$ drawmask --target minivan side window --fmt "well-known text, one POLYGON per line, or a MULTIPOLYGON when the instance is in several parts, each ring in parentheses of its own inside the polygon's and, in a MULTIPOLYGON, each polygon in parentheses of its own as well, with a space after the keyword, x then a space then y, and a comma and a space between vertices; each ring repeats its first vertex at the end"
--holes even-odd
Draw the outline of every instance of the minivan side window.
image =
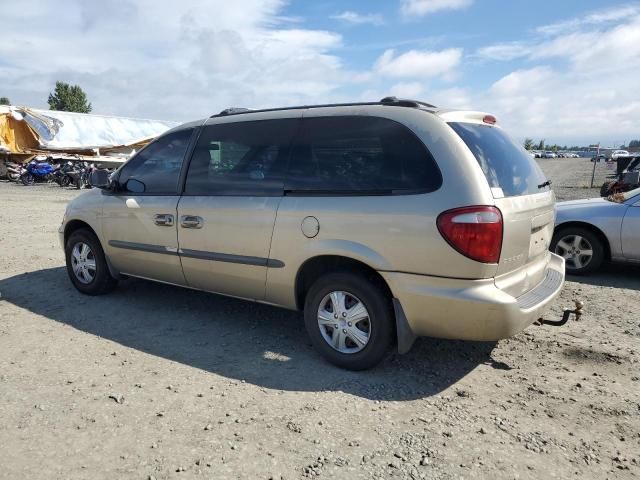
POLYGON ((277 196, 283 194, 284 174, 289 157, 290 144, 294 131, 298 124, 299 119, 273 119, 235 122, 210 125, 204 127, 193 153, 186 179, 185 195, 226 195, 277 196))
POLYGON ((177 194, 181 169, 193 129, 187 129, 164 135, 148 145, 139 152, 127 163, 123 166, 118 179, 118 183, 124 191, 132 193, 161 194, 177 194))
POLYGON ((437 190, 442 184, 441 174, 433 158, 424 145, 408 128, 399 123, 389 119, 367 116, 339 116, 335 117, 311 117, 302 120, 303 127, 301 133, 295 139, 285 188, 299 194, 309 193, 368 194, 399 194, 422 193, 437 190))

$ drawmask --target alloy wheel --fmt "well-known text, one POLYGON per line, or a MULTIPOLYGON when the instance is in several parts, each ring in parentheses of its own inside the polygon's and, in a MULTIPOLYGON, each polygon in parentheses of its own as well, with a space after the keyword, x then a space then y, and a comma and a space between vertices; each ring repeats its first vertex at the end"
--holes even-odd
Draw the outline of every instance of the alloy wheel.
POLYGON ((589 241, 584 237, 580 235, 572 235, 563 236, 558 242, 555 249, 555 253, 563 257, 567 265, 571 269, 581 269, 586 267, 591 261, 593 257, 593 247, 589 241))

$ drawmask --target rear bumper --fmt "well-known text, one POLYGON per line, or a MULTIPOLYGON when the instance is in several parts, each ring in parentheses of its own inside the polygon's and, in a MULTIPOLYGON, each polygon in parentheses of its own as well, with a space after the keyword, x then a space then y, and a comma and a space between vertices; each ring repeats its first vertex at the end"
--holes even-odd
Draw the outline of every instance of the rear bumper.
POLYGON ((520 297, 514 297, 497 287, 493 279, 475 280, 452 279, 392 272, 381 272, 404 311, 409 327, 415 335, 465 340, 489 341, 509 337, 521 331, 542 316, 549 305, 559 294, 564 283, 564 259, 552 253, 543 281, 520 297))

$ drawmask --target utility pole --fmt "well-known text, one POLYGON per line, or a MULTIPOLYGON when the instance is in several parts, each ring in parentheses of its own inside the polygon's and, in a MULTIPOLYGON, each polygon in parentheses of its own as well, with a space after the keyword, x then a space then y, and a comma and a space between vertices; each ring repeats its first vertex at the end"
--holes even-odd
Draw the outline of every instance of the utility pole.
POLYGON ((594 165, 593 166, 591 181, 591 183, 590 187, 593 188, 594 184, 594 180, 596 167, 596 164, 598 161, 600 146, 600 141, 597 145, 597 150, 596 155, 593 160, 594 165))

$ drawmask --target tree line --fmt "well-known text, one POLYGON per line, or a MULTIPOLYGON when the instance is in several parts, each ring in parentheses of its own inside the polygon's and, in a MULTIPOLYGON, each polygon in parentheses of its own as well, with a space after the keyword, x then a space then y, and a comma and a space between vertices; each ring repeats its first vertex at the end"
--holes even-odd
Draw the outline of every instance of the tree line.
MULTIPOLYGON (((92 110, 92 104, 88 100, 87 95, 79 85, 72 85, 65 82, 57 81, 54 90, 48 95, 48 103, 51 110, 63 111, 81 113, 90 113, 92 110)), ((11 105, 10 99, 3 95, 0 99, 0 105, 11 105)))
MULTIPOLYGON (((553 152, 564 151, 575 151, 586 150, 586 149, 595 147, 598 145, 580 146, 576 145, 570 146, 565 145, 561 146, 556 144, 550 145, 545 144, 545 140, 543 138, 536 144, 532 138, 525 138, 523 145, 526 150, 553 151, 553 152)), ((627 146, 622 145, 618 148, 625 149, 635 147, 640 147, 640 140, 631 140, 627 146)))

